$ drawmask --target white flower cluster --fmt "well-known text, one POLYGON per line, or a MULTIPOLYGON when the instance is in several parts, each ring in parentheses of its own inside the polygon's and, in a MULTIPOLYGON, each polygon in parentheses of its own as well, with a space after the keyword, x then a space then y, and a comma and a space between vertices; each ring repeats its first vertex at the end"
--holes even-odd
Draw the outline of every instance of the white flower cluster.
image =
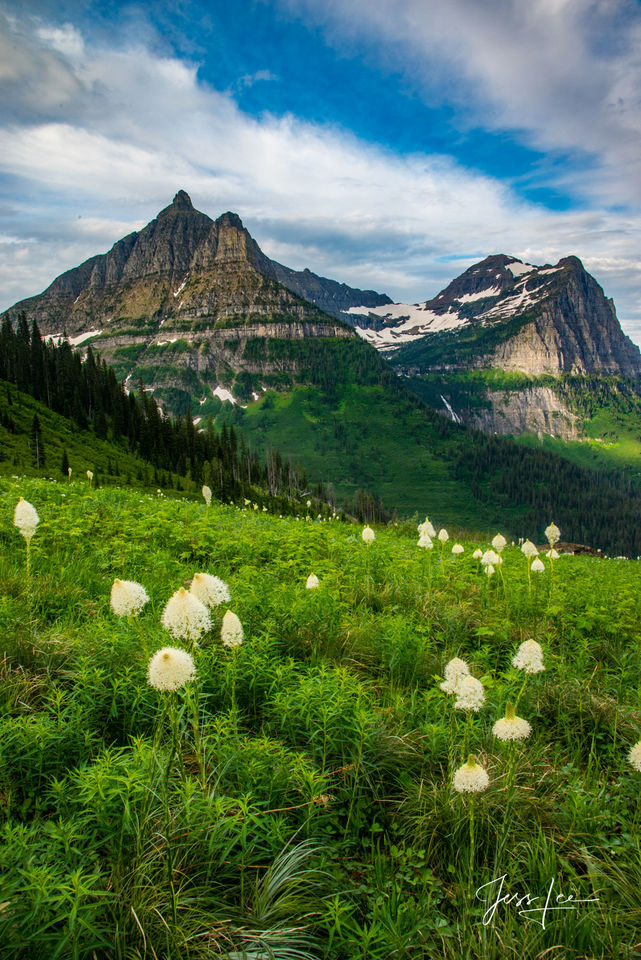
POLYGON ((19 501, 15 508, 14 515, 14 524, 26 541, 29 542, 33 536, 40 521, 37 511, 32 504, 20 497, 19 501))
POLYGON ((120 617, 127 616, 137 616, 149 600, 146 590, 141 584, 133 581, 126 581, 115 579, 111 589, 110 600, 111 609, 115 615, 120 617))
POLYGON ((166 605, 161 618, 161 624, 176 639, 182 639, 197 640, 203 633, 211 628, 211 620, 206 606, 194 595, 181 587, 170 599, 166 605))
POLYGON ((221 638, 223 646, 229 649, 232 649, 241 645, 244 638, 244 631, 240 620, 236 614, 229 610, 225 614, 223 618, 221 630, 221 638))
POLYGON ((481 792, 487 789, 489 785, 489 775, 483 766, 478 764, 474 755, 470 754, 466 763, 457 769, 454 775, 452 785, 454 790, 460 793, 474 793, 481 792))
POLYGON ((445 679, 440 685, 440 689, 450 695, 455 693, 459 680, 463 677, 470 675, 468 664, 460 658, 456 657, 447 663, 444 673, 445 679))
POLYGON ((497 533, 490 543, 495 551, 500 554, 507 544, 506 540, 502 534, 497 533))
POLYGON ((628 755, 629 761, 632 765, 637 771, 641 772, 641 739, 632 747, 628 755))
POLYGON ((307 579, 306 584, 306 589, 314 589, 318 588, 319 584, 318 578, 315 574, 311 573, 307 579))
POLYGON ((190 591, 201 603, 210 608, 217 606, 221 604, 230 602, 231 596, 228 585, 220 578, 204 573, 196 573, 192 580, 190 591))
POLYGON ((538 555, 538 550, 536 546, 528 539, 524 541, 521 547, 521 551, 528 559, 532 559, 538 555))
POLYGON ((546 538, 551 547, 560 540, 560 529, 552 522, 544 531, 546 538))
POLYGON ((156 652, 149 663, 147 676, 149 685, 160 691, 175 691, 181 688, 195 676, 195 668, 193 660, 189 653, 179 648, 165 647, 156 652))
POLYGON ((449 534, 445 528, 439 529, 438 537, 439 541, 444 545, 449 539, 449 534))
POLYGON ((507 701, 505 717, 497 720, 493 727, 493 734, 499 739, 503 741, 516 741, 523 740, 530 736, 532 729, 530 724, 524 719, 516 716, 512 702, 507 701))
POLYGON ((464 548, 461 544, 455 543, 452 548, 452 554, 455 556, 463 554, 464 550, 464 548))
POLYGON ((377 538, 374 532, 369 526, 365 526, 362 532, 362 540, 367 544, 371 543, 377 538))
POLYGON ((524 671, 528 674, 532 674, 544 671, 543 654, 540 644, 532 639, 524 642, 520 645, 516 654, 512 660, 512 665, 516 668, 524 671))
POLYGON ((204 500, 207 506, 211 505, 212 496, 212 492, 209 486, 203 484, 201 492, 204 500))
POLYGON ((425 536, 429 538, 433 538, 437 535, 435 529, 430 521, 428 517, 426 517, 424 522, 418 525, 417 529, 420 536, 425 536))
POLYGON ((455 709, 478 712, 485 700, 485 696, 483 684, 472 675, 461 677, 455 691, 456 695, 456 699, 454 705, 455 709))

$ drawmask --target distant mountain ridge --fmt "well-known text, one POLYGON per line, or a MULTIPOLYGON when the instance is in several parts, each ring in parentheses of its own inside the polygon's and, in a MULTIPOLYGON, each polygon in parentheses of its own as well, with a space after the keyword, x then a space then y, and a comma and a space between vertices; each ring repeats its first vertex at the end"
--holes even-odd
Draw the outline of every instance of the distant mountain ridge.
POLYGON ((538 267, 505 255, 494 255, 472 266, 431 300, 421 304, 382 306, 372 309, 349 309, 358 333, 391 358, 395 365, 418 372, 489 368, 518 371, 532 375, 567 373, 617 375, 635 378, 641 375, 641 350, 622 332, 613 303, 576 256, 562 258, 557 265, 538 267))

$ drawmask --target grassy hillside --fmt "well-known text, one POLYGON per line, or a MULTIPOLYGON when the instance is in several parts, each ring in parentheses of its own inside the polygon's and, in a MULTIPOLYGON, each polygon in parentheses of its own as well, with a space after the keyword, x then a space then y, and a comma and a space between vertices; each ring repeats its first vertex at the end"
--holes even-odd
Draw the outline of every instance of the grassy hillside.
POLYGON ((3 479, 0 485, 0 629, 4 638, 0 702, 0 930, 3 956, 35 960, 52 957, 256 958, 337 960, 542 958, 633 958, 638 950, 640 869, 637 833, 641 774, 627 759, 641 732, 639 704, 641 609, 638 562, 566 557, 528 576, 526 559, 508 545, 499 573, 486 578, 467 541, 460 557, 438 544, 432 552, 418 549, 413 526, 381 527, 368 547, 359 527, 337 522, 301 522, 228 507, 152 498, 127 489, 83 490, 80 485, 3 479), (211 610, 211 627, 192 640, 172 637, 159 621, 168 598, 199 571, 222 577, 232 600, 211 610), (164 646, 179 647, 193 656, 195 675, 174 693, 155 689, 146 681, 149 661, 164 646), (462 658, 485 689, 478 711, 457 709, 439 684, 452 657, 462 658), (137 618, 115 616, 108 600, 115 577, 140 582, 151 598, 137 618), (31 543, 29 579, 24 542, 11 522, 19 495, 33 503, 42 519, 31 543), (492 731, 510 699, 533 729, 524 741, 501 742, 492 731), (459 794, 451 784, 470 752, 488 773, 487 790, 459 794), (544 670, 529 675, 511 664, 520 643, 531 637, 542 645, 544 670), (221 646, 220 627, 227 607, 241 619, 245 641, 233 650, 221 646), (511 901, 492 907, 502 875, 509 895, 538 897, 527 916, 511 901), (311 571, 320 579, 316 590, 304 587, 311 571), (551 885, 554 908, 543 913, 551 885))

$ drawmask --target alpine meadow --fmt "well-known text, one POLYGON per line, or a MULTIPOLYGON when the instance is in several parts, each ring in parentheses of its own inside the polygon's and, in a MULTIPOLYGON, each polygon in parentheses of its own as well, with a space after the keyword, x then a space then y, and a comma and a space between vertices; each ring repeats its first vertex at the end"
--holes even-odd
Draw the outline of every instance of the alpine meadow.
POLYGON ((641 5, 635 0, 151 0, 0 0, 0 960, 641 960, 641 180, 641 5))

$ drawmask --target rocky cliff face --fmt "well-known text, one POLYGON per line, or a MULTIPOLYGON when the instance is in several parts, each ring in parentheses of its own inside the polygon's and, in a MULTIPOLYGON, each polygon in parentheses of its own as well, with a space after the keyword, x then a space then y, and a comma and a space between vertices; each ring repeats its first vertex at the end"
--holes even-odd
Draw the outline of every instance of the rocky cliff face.
POLYGON ((517 436, 528 432, 540 436, 547 434, 563 440, 579 440, 582 435, 580 418, 548 387, 535 385, 518 390, 486 390, 481 395, 482 403, 469 406, 452 406, 444 403, 442 413, 468 426, 499 436, 517 436))

